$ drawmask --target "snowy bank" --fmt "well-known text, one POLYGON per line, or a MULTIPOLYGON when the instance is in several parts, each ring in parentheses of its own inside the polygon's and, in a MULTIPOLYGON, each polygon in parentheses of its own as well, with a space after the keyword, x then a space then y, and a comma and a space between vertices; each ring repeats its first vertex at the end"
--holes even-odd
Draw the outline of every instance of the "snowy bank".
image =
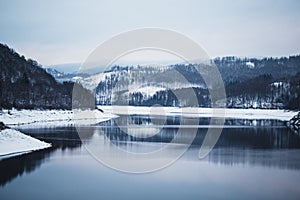
POLYGON ((287 121, 297 114, 296 111, 257 109, 222 109, 218 108, 214 109, 210 108, 202 108, 188 107, 184 108, 172 107, 157 107, 135 106, 97 106, 105 112, 103 113, 97 110, 86 111, 74 110, 76 111, 65 110, 12 110, 10 111, 6 110, 0 111, 0 121, 1 121, 10 126, 20 125, 41 126, 63 126, 84 125, 95 124, 115 118, 119 115, 133 114, 148 115, 184 116, 185 117, 221 117, 239 119, 271 119, 287 121))
POLYGON ((234 109, 228 108, 224 109, 218 108, 203 108, 187 107, 183 108, 175 107, 156 107, 134 106, 97 106, 106 112, 121 115, 129 114, 154 115, 180 116, 191 117, 221 117, 239 119, 270 119, 286 121, 290 120, 293 116, 297 114, 297 111, 292 111, 269 109, 234 109))
POLYGON ((18 131, 11 129, 5 129, 0 131, 0 160, 4 158, 6 158, 27 153, 34 151, 51 147, 51 144, 44 142, 24 134, 18 131))
POLYGON ((291 127, 292 132, 293 130, 294 132, 299 134, 300 132, 300 111, 299 113, 289 120, 287 124, 290 129, 291 127))
POLYGON ((30 124, 43 125, 47 125, 64 126, 73 125, 80 122, 80 124, 87 124, 92 121, 86 119, 93 119, 92 122, 97 123, 105 121, 114 118, 119 117, 110 113, 103 113, 97 110, 85 111, 78 111, 80 110, 75 111, 76 115, 74 115, 74 112, 69 110, 18 110, 14 109, 9 111, 7 110, 0 111, 0 121, 1 121, 10 126, 15 125, 30 124), (80 112, 84 113, 88 112, 89 114, 79 115, 80 112))

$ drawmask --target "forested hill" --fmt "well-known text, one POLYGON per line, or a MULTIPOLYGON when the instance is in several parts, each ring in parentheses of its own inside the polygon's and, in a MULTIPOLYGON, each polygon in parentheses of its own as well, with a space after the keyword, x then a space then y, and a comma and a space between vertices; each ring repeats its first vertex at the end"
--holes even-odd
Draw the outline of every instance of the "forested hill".
MULTIPOLYGON (((213 103, 219 103, 210 101, 210 95, 206 85, 200 76, 195 71, 194 65, 191 64, 187 65, 182 64, 167 66, 115 66, 109 71, 94 75, 90 77, 83 74, 70 74, 66 76, 54 70, 45 70, 35 61, 21 56, 12 49, 5 45, 0 44, 0 66, 1 70, 0 89, 0 108, 24 108, 28 109, 41 108, 51 109, 54 108, 71 109, 72 105, 72 93, 74 82, 63 82, 66 80, 73 80, 78 82, 78 89, 82 90, 76 98, 76 105, 81 107, 87 102, 95 102, 100 105, 109 105, 116 100, 118 104, 143 105, 148 105, 159 104, 165 106, 197 106, 208 107, 213 103), (192 87, 198 99, 198 104, 195 105, 189 101, 189 97, 179 102, 172 91, 178 93, 185 94, 192 87), (187 81, 182 81, 175 77, 179 74, 183 75, 187 81), (119 95, 117 99, 113 99, 112 91, 119 95), (95 99, 94 97, 88 89, 95 91, 95 99), (55 80, 48 72, 52 73, 59 81, 55 80), (127 85, 130 90, 125 90, 123 85, 127 85), (80 84, 85 85, 85 90, 80 84)), ((249 58, 242 59, 234 57, 215 58, 214 61, 220 72, 224 82, 227 96, 226 102, 228 107, 237 108, 273 108, 300 109, 300 55, 280 58, 265 58, 261 59, 249 58)))
POLYGON ((294 56, 285 57, 277 58, 273 58, 271 57, 259 59, 255 58, 240 58, 231 56, 229 57, 215 58, 214 61, 220 72, 225 83, 225 84, 240 83, 256 77, 267 75, 272 77, 273 79, 277 79, 288 78, 297 74, 300 70, 300 55, 296 55, 294 56))
POLYGON ((37 108, 54 109, 70 109, 72 104, 72 92, 74 83, 70 82, 59 83, 39 65, 36 61, 29 59, 25 59, 25 57, 20 55, 6 45, 0 44, 0 73, 1 77, 0 82, 0 95, 1 99, 0 104, 0 108, 19 108, 32 109, 37 108))
MULTIPOLYGON (((262 58, 264 59, 228 57, 214 59, 214 62, 218 68, 224 82, 227 96, 227 107, 236 108, 249 108, 300 109, 300 55, 287 57, 277 58, 262 58)), ((92 78, 101 81, 96 88, 96 96, 97 104, 103 105, 112 104, 113 100, 125 105, 128 101, 130 105, 148 105, 158 104, 166 106, 197 106, 190 102, 188 96, 183 102, 179 103, 171 90, 183 94, 192 87, 195 91, 200 106, 204 107, 208 107, 213 103, 218 104, 218 102, 210 102, 210 95, 202 78, 195 70, 194 65, 177 64, 177 65, 158 67, 154 66, 142 67, 137 66, 129 67, 124 67, 116 66, 102 75, 103 79, 92 78), (183 82, 176 78, 176 74, 170 74, 176 70, 188 80, 188 84, 183 82), (121 85, 116 83, 125 83, 130 86, 131 90, 127 92, 121 85), (119 95, 118 98, 112 99, 112 91, 119 95)), ((90 85, 91 78, 82 79, 83 85, 90 85)))

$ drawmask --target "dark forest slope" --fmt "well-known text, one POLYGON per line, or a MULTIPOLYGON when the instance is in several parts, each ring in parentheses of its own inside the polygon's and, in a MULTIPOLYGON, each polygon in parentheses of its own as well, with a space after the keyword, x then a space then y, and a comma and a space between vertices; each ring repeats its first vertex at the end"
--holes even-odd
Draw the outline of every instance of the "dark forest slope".
POLYGON ((25 57, 20 55, 6 45, 0 44, 0 84, 0 95, 1 99, 0 104, 0 108, 27 108, 25 109, 41 108, 54 109, 52 108, 70 109, 72 104, 72 92, 74 83, 70 82, 59 83, 39 65, 36 61, 29 59, 25 59, 25 57))

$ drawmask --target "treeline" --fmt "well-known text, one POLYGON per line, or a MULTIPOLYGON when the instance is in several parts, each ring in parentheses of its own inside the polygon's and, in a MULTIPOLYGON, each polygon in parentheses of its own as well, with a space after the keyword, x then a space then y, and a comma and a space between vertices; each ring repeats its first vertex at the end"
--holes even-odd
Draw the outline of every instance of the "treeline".
MULTIPOLYGON (((227 97, 226 102, 226 106, 232 108, 249 108, 300 109, 300 56, 291 56, 288 58, 241 59, 233 57, 228 57, 220 59, 216 59, 215 62, 221 73, 224 82, 227 97)), ((196 72, 195 68, 191 65, 176 65, 171 66, 191 83, 188 86, 177 80, 174 81, 174 77, 168 74, 168 68, 159 71, 154 68, 144 70, 140 68, 136 77, 125 68, 114 69, 114 73, 106 75, 105 80, 101 81, 96 89, 97 103, 103 105, 118 104, 141 105, 148 106, 158 104, 165 106, 193 106, 210 107, 212 103, 208 90, 203 80, 196 72), (169 88, 176 88, 171 90, 170 89, 158 91, 153 95, 149 95, 142 92, 128 92, 126 88, 117 88, 116 86, 122 82, 127 83, 121 85, 133 85, 137 85, 141 87, 147 83, 147 78, 153 80, 150 86, 161 85, 168 83, 169 88), (180 94, 185 94, 189 87, 193 89, 197 97, 198 103, 191 101, 189 94, 185 95, 185 99, 178 99, 175 93, 180 94), (144 78, 138 84, 131 81, 128 77, 133 78, 132 80, 144 78), (144 74, 151 74, 150 78, 142 75, 144 74), (193 86, 198 84, 198 87, 193 86)), ((220 102, 213 102, 215 105, 220 102)))
POLYGON ((288 78, 297 74, 300 70, 300 54, 295 56, 284 57, 278 58, 271 58, 273 57, 259 59, 255 58, 246 58, 228 57, 218 58, 214 59, 214 63, 218 68, 224 81, 227 85, 229 83, 242 82, 260 76, 267 75, 271 75, 275 80, 277 79, 288 78))
POLYGON ((298 73, 294 76, 277 79, 272 76, 273 75, 267 74, 263 75, 250 79, 246 81, 242 82, 231 83, 226 85, 227 99, 227 107, 238 108, 270 108, 293 109, 300 109, 299 97, 300 95, 300 73, 298 73))
MULTIPOLYGON (((90 90, 83 88, 79 83, 67 82, 59 83, 35 61, 21 56, 12 49, 5 45, 0 44, 0 108, 17 108, 34 109, 38 108, 49 109, 67 109, 83 107, 91 108, 94 104, 107 105, 113 104, 138 105, 150 106, 155 104, 159 104, 163 106, 194 106, 209 107, 213 104, 218 104, 218 102, 211 102, 210 95, 202 77, 198 74, 194 64, 187 65, 181 64, 169 66, 150 66, 146 67, 138 66, 137 67, 129 66, 123 67, 119 66, 115 66, 109 70, 104 74, 104 78, 98 85, 95 90, 95 97, 90 90), (142 87, 159 88, 171 88, 166 90, 160 90, 155 93, 150 95, 144 92, 135 91, 130 88, 144 88, 142 87), (191 96, 191 91, 196 96, 191 96), (77 90, 73 94, 73 88, 77 90)), ((300 55, 280 58, 265 58, 261 59, 249 58, 242 59, 234 57, 215 58, 214 61, 220 72, 224 82, 227 96, 226 103, 227 107, 238 108, 275 108, 300 109, 300 55)))
POLYGON ((193 88, 185 88, 170 90, 171 89, 156 92, 153 96, 150 97, 146 96, 140 92, 133 93, 129 101, 129 105, 150 106, 157 104, 161 105, 162 106, 175 106, 179 107, 190 106, 211 107, 211 101, 208 90, 207 89, 199 88, 191 87, 193 88))
MULTIPOLYGON (((29 59, 25 59, 25 57, 20 55, 6 45, 0 44, 0 85, 0 95, 1 99, 0 104, 0 108, 10 109, 13 107, 19 109, 72 109, 72 91, 74 86, 74 82, 67 82, 59 83, 39 65, 36 61, 29 59)), ((81 88, 83 95, 83 99, 91 93, 79 85, 77 88, 81 88)))

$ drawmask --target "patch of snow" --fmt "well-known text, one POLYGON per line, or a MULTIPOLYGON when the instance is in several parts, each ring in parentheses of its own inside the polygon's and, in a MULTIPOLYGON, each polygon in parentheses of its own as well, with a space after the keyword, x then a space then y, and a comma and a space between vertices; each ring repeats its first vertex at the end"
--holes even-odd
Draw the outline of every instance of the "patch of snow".
POLYGON ((172 90, 181 89, 189 89, 193 87, 194 88, 205 88, 205 86, 195 84, 183 85, 184 84, 178 85, 166 84, 164 85, 159 86, 147 85, 148 86, 131 85, 130 84, 129 89, 128 93, 131 94, 136 93, 134 92, 139 92, 146 96, 150 97, 157 93, 155 92, 163 91, 168 89, 172 90))
POLYGON ((273 82, 271 85, 276 87, 277 88, 283 85, 283 82, 273 82))
POLYGON ((104 81, 106 76, 111 76, 112 73, 115 73, 113 72, 107 72, 103 73, 100 73, 83 78, 80 78, 76 79, 76 82, 80 83, 84 88, 91 90, 91 91, 95 89, 101 81, 104 81))
POLYGON ((4 158, 31 152, 34 151, 51 147, 51 144, 44 142, 24 134, 18 131, 11 129, 0 130, 0 160, 4 158))
POLYGON ((80 115, 80 113, 86 113, 87 111, 76 110, 74 115, 74 111, 68 110, 18 110, 14 109, 10 111, 4 109, 0 114, 0 121, 9 126, 14 125, 34 124, 45 125, 59 125, 63 126, 74 125, 77 123, 88 125, 91 123, 98 123, 114 118, 119 117, 110 113, 103 113, 97 110, 88 111, 88 114, 80 115))
POLYGON ((83 78, 79 76, 75 76, 71 79, 74 81, 79 81, 83 79, 83 78))
POLYGON ((256 65, 252 62, 248 61, 247 63, 246 61, 246 66, 248 66, 250 68, 254 68, 255 66, 256 65))
POLYGON ((134 87, 130 87, 129 89, 129 93, 139 92, 148 96, 153 96, 156 92, 166 90, 166 88, 154 86, 137 87, 132 86, 134 87))
POLYGON ((205 108, 187 107, 183 108, 175 107, 157 107, 135 106, 98 106, 106 112, 121 115, 129 114, 154 115, 180 116, 191 117, 221 117, 239 119, 270 119, 286 121, 290 120, 293 116, 297 114, 297 112, 293 111, 280 110, 264 109, 231 109, 225 108, 227 109, 217 108, 205 108))

